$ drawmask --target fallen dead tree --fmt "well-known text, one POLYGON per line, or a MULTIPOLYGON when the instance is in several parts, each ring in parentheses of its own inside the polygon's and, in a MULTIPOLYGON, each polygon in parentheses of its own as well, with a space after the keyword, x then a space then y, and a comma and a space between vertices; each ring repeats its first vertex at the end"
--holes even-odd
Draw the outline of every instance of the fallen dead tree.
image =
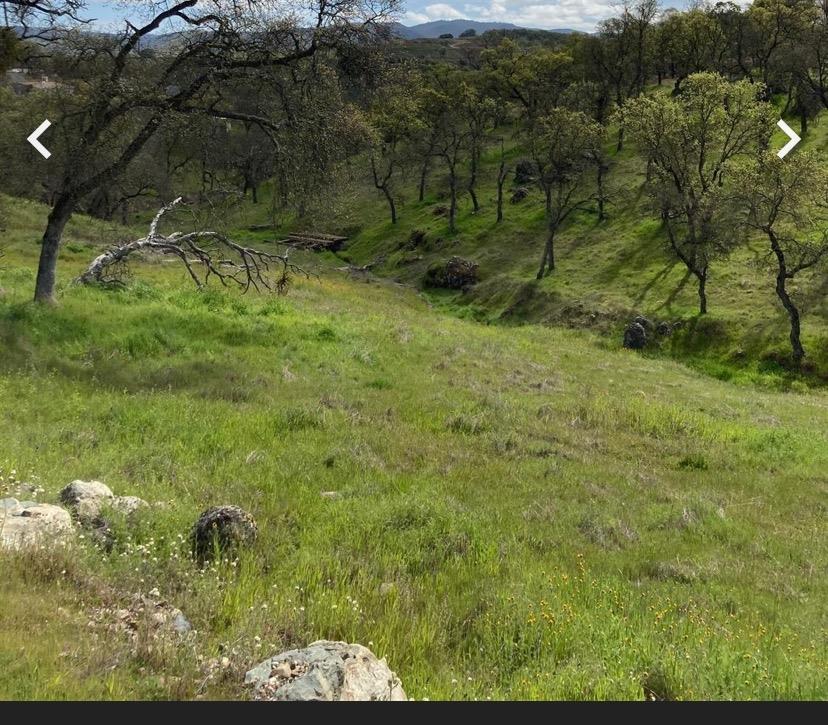
POLYGON ((198 288, 204 287, 213 275, 225 286, 235 286, 246 292, 251 288, 282 293, 286 291, 293 273, 308 276, 306 272, 289 260, 288 254, 275 254, 240 245, 219 232, 203 230, 187 233, 177 232, 167 235, 160 233, 158 228, 162 218, 183 200, 179 197, 159 210, 151 222, 147 236, 117 245, 95 258, 77 281, 82 284, 98 284, 106 286, 123 286, 128 274, 127 264, 130 256, 140 252, 153 252, 178 257, 198 288))

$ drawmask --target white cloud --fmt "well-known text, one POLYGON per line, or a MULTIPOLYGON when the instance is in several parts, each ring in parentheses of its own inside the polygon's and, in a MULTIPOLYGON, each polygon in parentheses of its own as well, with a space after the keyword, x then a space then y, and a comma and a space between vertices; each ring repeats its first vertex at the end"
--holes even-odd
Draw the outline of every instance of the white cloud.
POLYGON ((430 19, 427 14, 409 11, 401 15, 401 22, 406 25, 410 26, 428 22, 430 19))
POLYGON ((466 4, 462 6, 466 15, 480 20, 508 22, 519 26, 543 28, 569 28, 587 31, 593 31, 600 20, 616 15, 618 4, 615 0, 559 0, 540 4, 532 0, 489 0, 488 4, 466 4))
POLYGON ((426 5, 423 9, 423 13, 427 16, 429 20, 441 20, 464 19, 466 16, 451 5, 442 3, 426 5))

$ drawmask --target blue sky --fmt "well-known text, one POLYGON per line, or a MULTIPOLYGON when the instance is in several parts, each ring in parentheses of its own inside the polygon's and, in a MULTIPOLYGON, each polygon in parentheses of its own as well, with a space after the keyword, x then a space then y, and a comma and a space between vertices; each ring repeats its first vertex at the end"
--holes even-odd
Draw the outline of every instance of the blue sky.
MULTIPOLYGON (((618 4, 617 0, 554 0, 547 2, 532 0, 455 0, 449 2, 432 2, 428 0, 407 0, 399 19, 406 25, 413 25, 433 20, 463 18, 480 20, 509 22, 520 26, 542 28, 570 28, 587 31, 594 30, 598 21, 614 14, 618 4)), ((124 8, 132 4, 127 0, 88 0, 88 14, 98 18, 106 25, 123 16, 124 8)), ((673 2, 663 2, 665 7, 681 7, 686 4, 685 0, 677 0, 673 2)))

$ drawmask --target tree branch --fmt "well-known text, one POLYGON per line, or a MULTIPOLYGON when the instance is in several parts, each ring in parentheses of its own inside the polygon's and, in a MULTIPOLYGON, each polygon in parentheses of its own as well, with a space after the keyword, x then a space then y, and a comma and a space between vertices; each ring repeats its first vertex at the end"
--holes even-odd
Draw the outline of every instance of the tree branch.
POLYGON ((268 291, 283 295, 287 290, 294 274, 309 276, 306 271, 289 260, 288 254, 275 254, 238 244, 219 232, 204 230, 187 233, 175 232, 166 236, 158 230, 163 217, 182 202, 180 197, 158 210, 145 237, 118 245, 97 256, 75 282, 82 284, 99 284, 105 286, 124 286, 125 266, 129 257, 137 252, 148 251, 177 256, 181 260, 194 283, 201 290, 213 275, 226 287, 238 287, 244 294, 252 288, 259 292, 268 291))

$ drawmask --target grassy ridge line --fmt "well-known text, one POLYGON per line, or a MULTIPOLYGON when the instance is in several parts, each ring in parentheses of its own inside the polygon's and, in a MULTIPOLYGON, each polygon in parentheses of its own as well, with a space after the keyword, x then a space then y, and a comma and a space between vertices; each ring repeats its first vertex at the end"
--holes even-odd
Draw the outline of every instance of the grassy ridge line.
MULTIPOLYGON (((825 531, 828 395, 780 394, 715 381, 675 363, 609 349, 592 334, 549 328, 483 326, 438 314, 403 287, 351 282, 337 272, 300 284, 285 300, 192 290, 174 265, 139 265, 136 284, 123 293, 67 287, 56 310, 29 304, 39 209, 16 206, 0 304, 0 469, 41 483, 49 499, 72 477, 101 478, 117 492, 162 502, 107 559, 93 549, 51 560, 6 557, 0 599, 0 697, 240 697, 242 671, 271 652, 323 637, 361 641, 387 657, 413 697, 757 697, 825 697, 825 531), (252 510, 261 525, 261 542, 238 562, 198 573, 179 540, 202 507, 231 501, 252 510), (90 613, 154 588, 184 610, 200 633, 189 646, 110 634, 90 613), (214 673, 211 661, 224 656, 230 664, 214 673), (327 489, 341 492, 337 501, 319 497, 327 489)), ((76 218, 62 271, 66 281, 91 257, 84 240, 125 233, 76 218)))

